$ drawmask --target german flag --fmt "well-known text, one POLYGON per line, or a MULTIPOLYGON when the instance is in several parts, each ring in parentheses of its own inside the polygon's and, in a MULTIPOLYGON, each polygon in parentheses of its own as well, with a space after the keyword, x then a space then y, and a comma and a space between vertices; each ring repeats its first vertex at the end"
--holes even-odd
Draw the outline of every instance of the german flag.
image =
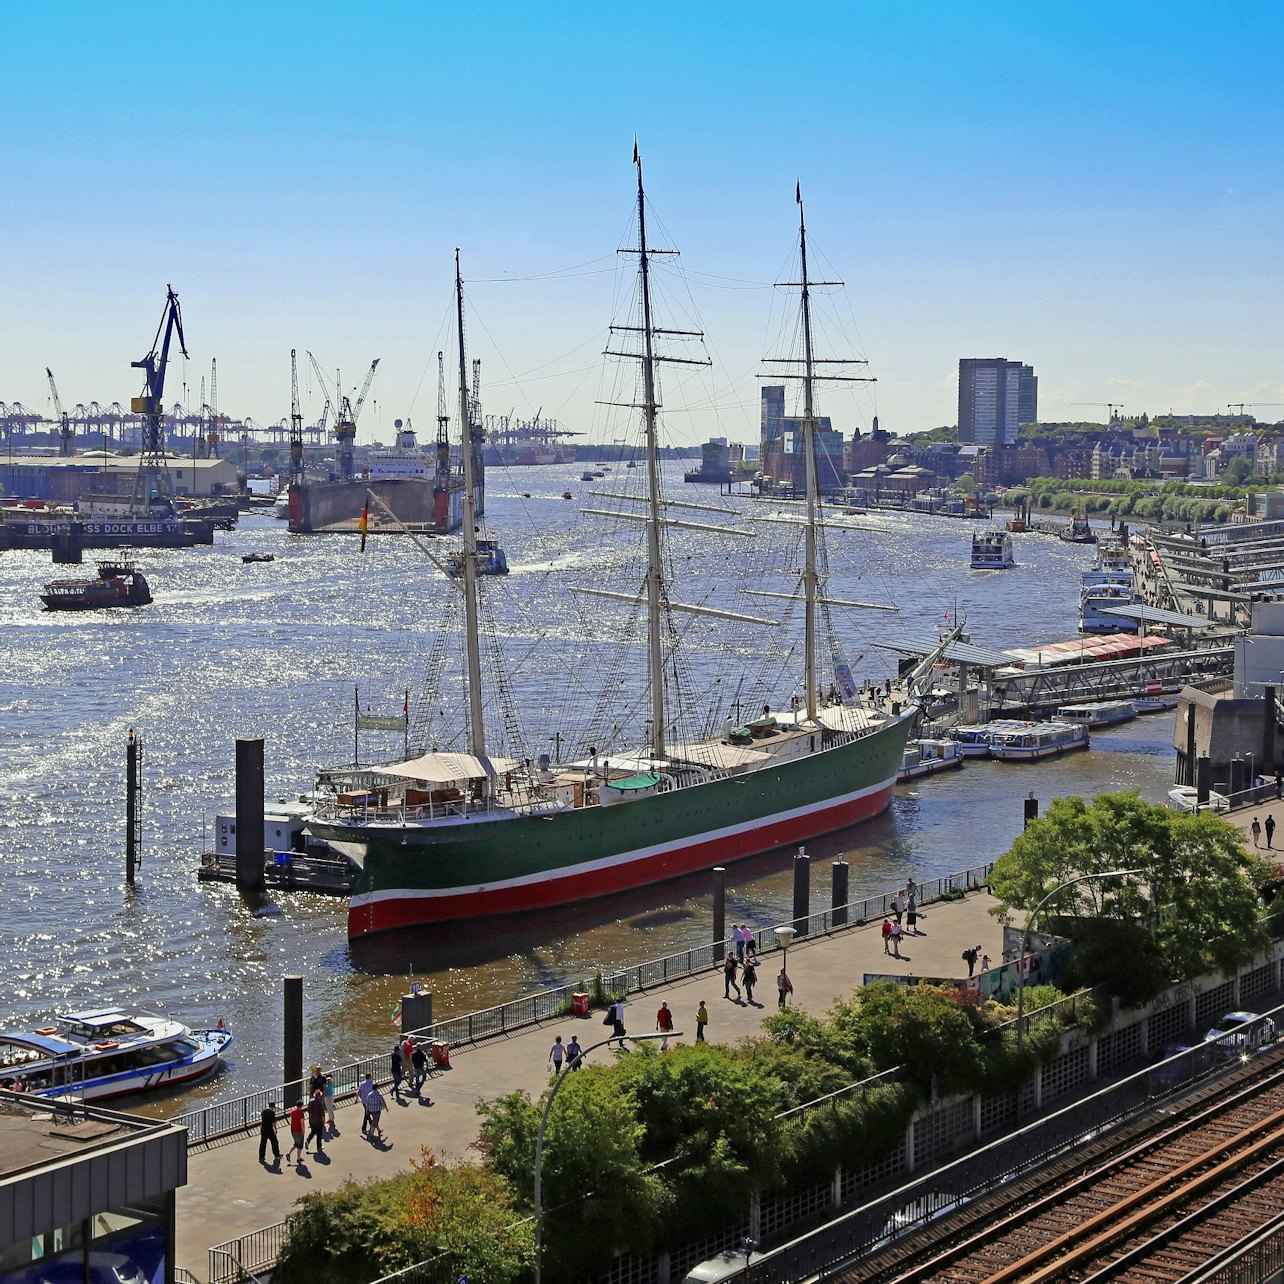
POLYGON ((358 527, 361 537, 360 550, 363 554, 365 550, 368 528, 368 497, 365 502, 359 520, 358 527))

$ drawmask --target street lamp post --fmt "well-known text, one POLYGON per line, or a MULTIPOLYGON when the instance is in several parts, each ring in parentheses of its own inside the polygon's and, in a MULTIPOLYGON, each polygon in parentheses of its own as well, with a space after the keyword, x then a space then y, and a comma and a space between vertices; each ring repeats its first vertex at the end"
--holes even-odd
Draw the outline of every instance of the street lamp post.
POLYGON ((774 933, 782 948, 782 971, 787 979, 787 957, 788 949, 796 934, 796 930, 793 926, 784 925, 773 928, 774 933))
MULTIPOLYGON (((544 1137, 552 1103, 562 1085, 569 1077, 569 1072, 592 1051, 614 1041, 616 1036, 612 1034, 611 1038, 599 1040, 568 1060, 564 1071, 556 1077, 545 1102, 536 1138, 534 1164, 534 1188, 533 1197, 535 1229, 534 1284, 541 1284, 542 1256, 542 1162, 544 1137)), ((682 1037, 682 1031, 670 1031, 630 1036, 626 1036, 630 1042, 661 1039, 668 1037, 682 1037)))
POLYGON ((1053 887, 1033 908, 1027 918, 1021 941, 1018 962, 1018 981, 1017 985, 1018 1001, 1017 1030, 1018 1050, 1024 1050, 1024 984, 1026 945, 1039 911, 1052 897, 1069 887, 1083 882, 1104 880, 1108 878, 1143 874, 1141 869, 1121 869, 1081 875, 1065 881, 1053 887))

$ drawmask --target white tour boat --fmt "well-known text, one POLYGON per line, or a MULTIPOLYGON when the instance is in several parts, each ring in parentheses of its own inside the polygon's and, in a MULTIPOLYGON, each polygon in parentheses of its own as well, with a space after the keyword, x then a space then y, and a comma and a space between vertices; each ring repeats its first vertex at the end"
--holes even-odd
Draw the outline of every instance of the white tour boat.
POLYGON ((972 536, 971 569, 1007 569, 1015 566, 1011 535, 1004 529, 997 528, 974 532, 972 536))
POLYGON ((902 766, 898 772, 898 783, 940 771, 963 766, 962 747, 958 741, 950 739, 914 739, 909 742, 904 752, 902 766))
POLYGON ((196 1031, 181 1023, 158 1016, 111 1008, 58 1014, 51 1023, 28 1032, 0 1031, 0 1087, 44 1097, 70 1096, 86 1100, 100 1100, 189 1082, 215 1073, 233 1036, 223 1027, 196 1031))
POLYGON ((1055 717, 1057 721, 1079 724, 1092 728, 1105 727, 1133 719, 1137 716, 1137 709, 1132 700, 1120 700, 1098 701, 1079 704, 1061 706, 1056 710, 1055 717))
POLYGON ((991 734, 990 757, 1002 761, 1032 761, 1090 747, 1088 725, 1063 722, 1032 722, 1015 729, 1002 729, 991 734))

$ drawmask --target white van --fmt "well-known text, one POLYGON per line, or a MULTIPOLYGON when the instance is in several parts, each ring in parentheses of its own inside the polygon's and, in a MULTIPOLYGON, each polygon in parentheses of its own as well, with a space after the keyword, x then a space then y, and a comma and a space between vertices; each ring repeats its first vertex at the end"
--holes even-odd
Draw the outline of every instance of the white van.
POLYGON ((747 1256, 744 1250, 727 1250, 717 1256, 693 1266, 684 1279, 684 1284, 718 1284, 744 1274, 747 1266, 761 1260, 763 1254, 751 1251, 747 1256))

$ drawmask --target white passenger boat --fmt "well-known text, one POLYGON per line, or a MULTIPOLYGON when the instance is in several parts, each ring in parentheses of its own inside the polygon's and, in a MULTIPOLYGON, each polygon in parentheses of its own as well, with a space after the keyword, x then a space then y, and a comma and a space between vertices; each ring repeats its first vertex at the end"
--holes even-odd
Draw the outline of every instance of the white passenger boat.
POLYGON ((1057 709, 1055 716, 1057 721, 1079 724, 1094 728, 1108 726, 1130 720, 1137 716, 1137 709, 1132 700, 1109 700, 1062 706, 1057 709))
POLYGON ((914 739, 907 744, 897 778, 901 782, 953 768, 961 767, 963 763, 962 747, 958 741, 950 739, 914 739))
POLYGON ((996 528, 972 533, 971 569, 1007 569, 1015 566, 1011 536, 1006 529, 996 528))
POLYGON ((1012 719, 999 719, 988 723, 960 725, 951 732, 951 737, 958 742, 962 756, 966 758, 989 757, 991 739, 996 730, 1021 729, 1031 725, 1028 721, 1012 719))
POLYGON ((1137 601, 1130 584, 1106 582, 1084 587, 1081 592, 1079 628, 1082 633, 1108 633, 1137 632, 1139 627, 1137 619, 1106 613, 1112 608, 1135 606, 1137 601))
POLYGON ((1089 729, 1087 725, 1062 722, 1031 722, 1019 728, 998 730, 991 735, 990 757, 1002 761, 1031 761, 1089 748, 1089 729))
POLYGON ((44 1097, 72 1097, 97 1100, 147 1091, 196 1080, 215 1073, 233 1036, 225 1028, 195 1030, 167 1018, 112 1008, 58 1014, 50 1024, 28 1032, 0 1032, 0 1087, 44 1097))

